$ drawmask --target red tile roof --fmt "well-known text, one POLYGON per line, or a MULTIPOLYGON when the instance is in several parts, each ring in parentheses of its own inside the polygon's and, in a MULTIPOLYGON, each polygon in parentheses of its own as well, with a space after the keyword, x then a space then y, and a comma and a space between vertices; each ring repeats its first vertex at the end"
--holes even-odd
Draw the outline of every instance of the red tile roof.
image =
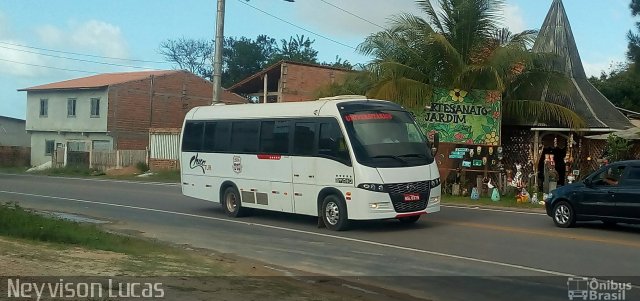
POLYGON ((122 73, 108 73, 58 82, 21 89, 17 90, 20 91, 56 90, 69 89, 84 89, 99 88, 121 83, 144 79, 153 75, 156 76, 164 75, 181 71, 177 70, 163 70, 161 71, 126 72, 122 73))

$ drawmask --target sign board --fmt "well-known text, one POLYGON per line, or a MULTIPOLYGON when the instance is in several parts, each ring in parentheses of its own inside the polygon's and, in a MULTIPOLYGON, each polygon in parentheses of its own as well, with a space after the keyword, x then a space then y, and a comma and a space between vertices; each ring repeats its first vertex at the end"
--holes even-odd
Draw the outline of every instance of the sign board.
POLYGON ((495 146, 500 145, 502 112, 501 108, 502 104, 500 91, 477 90, 465 91, 457 89, 452 90, 437 88, 433 92, 433 97, 429 110, 416 114, 418 123, 431 135, 437 131, 440 136, 440 142, 473 145, 480 145, 495 146))
POLYGON ((464 154, 460 155, 456 154, 454 154, 453 153, 449 155, 449 158, 452 159, 462 159, 464 158, 464 154))
POLYGON ((469 148, 456 148, 455 151, 458 152, 465 152, 465 153, 469 151, 469 148))
POLYGON ((483 165, 483 161, 481 160, 473 160, 473 166, 481 166, 483 165))
POLYGON ((471 167, 472 163, 471 161, 463 161, 462 163, 462 167, 471 167))

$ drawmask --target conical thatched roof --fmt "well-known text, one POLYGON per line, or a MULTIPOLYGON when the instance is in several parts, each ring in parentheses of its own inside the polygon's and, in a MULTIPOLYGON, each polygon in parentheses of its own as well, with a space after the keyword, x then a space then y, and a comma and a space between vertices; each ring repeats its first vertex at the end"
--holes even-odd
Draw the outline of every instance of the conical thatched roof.
POLYGON ((588 81, 569 22, 565 9, 561 0, 554 0, 543 24, 533 48, 535 53, 552 53, 560 57, 555 66, 557 71, 562 72, 571 78, 572 84, 569 99, 555 97, 544 94, 542 100, 561 104, 573 110, 582 117, 590 128, 607 128, 623 130, 633 127, 629 120, 603 95, 588 81))

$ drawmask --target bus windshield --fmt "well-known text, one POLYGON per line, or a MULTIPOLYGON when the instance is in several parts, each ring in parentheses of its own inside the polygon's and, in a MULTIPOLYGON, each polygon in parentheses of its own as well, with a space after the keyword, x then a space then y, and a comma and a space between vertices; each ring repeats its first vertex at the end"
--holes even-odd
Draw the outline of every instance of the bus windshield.
POLYGON ((417 126, 412 116, 407 111, 387 110, 368 110, 362 111, 342 113, 347 132, 350 138, 357 161, 365 166, 385 168, 427 165, 432 163, 434 159, 429 149, 425 135, 417 126))

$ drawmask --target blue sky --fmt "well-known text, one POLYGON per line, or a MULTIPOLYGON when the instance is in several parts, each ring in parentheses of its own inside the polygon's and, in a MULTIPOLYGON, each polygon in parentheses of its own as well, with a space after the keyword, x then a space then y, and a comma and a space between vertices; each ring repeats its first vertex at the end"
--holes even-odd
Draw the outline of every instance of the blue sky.
MULTIPOLYGON (((90 1, 68 0, 38 1, 32 0, 1 0, 0 5, 0 115, 21 118, 25 117, 26 93, 15 91, 21 88, 90 75, 94 72, 121 72, 148 69, 172 69, 172 64, 162 63, 163 59, 158 53, 159 44, 164 40, 181 38, 212 39, 214 35, 216 8, 216 0, 94 0, 90 1), (42 55, 37 53, 137 67, 112 66, 42 55), (52 50, 94 55, 98 57, 79 56, 45 50, 52 50), (110 57, 143 60, 149 62, 112 60, 103 57, 110 57), (32 66, 20 63, 75 70, 69 71, 32 66), (26 48, 14 45, 34 47, 26 48)), ((226 0, 225 35, 255 37, 260 34, 265 34, 278 40, 301 34, 315 39, 314 48, 319 51, 320 61, 333 61, 337 55, 353 63, 365 63, 368 59, 353 50, 368 34, 381 30, 377 25, 384 26, 388 17, 401 12, 420 13, 413 0, 297 0, 293 3, 277 0, 251 0, 248 4, 242 0, 226 0), (337 9, 327 3, 332 4, 364 18, 373 25, 337 9), (310 31, 305 31, 274 17, 275 16, 310 31)), ((633 27, 634 21, 628 8, 629 0, 563 0, 587 74, 596 75, 602 70, 608 70, 611 63, 625 61, 626 32, 633 27)), ((541 26, 552 0, 506 0, 504 23, 514 31, 537 29, 541 26)))

